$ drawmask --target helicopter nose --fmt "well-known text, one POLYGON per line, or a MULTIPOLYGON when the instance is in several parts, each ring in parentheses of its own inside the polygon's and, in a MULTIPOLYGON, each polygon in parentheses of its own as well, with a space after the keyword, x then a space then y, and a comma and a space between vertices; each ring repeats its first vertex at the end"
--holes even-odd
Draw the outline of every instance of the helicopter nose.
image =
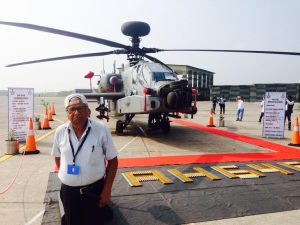
POLYGON ((170 108, 177 109, 184 107, 188 107, 190 102, 191 102, 191 96, 189 96, 189 93, 184 91, 172 91, 168 93, 167 96, 166 100, 167 104, 170 108))

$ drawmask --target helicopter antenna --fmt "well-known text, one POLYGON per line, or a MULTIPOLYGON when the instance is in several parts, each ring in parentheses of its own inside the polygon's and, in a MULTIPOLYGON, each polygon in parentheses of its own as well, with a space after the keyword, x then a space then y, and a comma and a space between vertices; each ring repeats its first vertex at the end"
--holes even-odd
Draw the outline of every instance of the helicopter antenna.
POLYGON ((105 69, 104 66, 105 68, 104 61, 104 56, 102 59, 102 73, 105 74, 105 69))
POLYGON ((116 60, 114 60, 113 65, 113 73, 116 73, 116 60))

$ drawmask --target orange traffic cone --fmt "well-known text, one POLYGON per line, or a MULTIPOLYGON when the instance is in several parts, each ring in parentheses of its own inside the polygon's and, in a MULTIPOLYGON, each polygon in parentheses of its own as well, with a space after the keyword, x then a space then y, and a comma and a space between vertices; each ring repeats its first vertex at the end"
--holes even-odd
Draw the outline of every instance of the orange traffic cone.
POLYGON ((50 110, 52 114, 52 115, 56 115, 54 105, 54 103, 52 103, 51 106, 51 110, 50 110))
POLYGON ((213 119, 213 113, 212 115, 213 110, 211 108, 210 113, 210 117, 209 118, 207 127, 215 127, 213 119))
POLYGON ((36 149, 36 144, 34 135, 33 130, 33 125, 32 118, 29 118, 28 131, 26 141, 25 154, 38 154, 40 151, 36 149))
POLYGON ((287 144, 291 146, 295 146, 300 147, 300 143, 299 130, 299 124, 298 117, 295 118, 294 129, 293 131, 291 143, 287 144))
POLYGON ((48 110, 46 106, 45 108, 45 112, 44 119, 42 125, 42 129, 44 130, 48 129, 52 129, 51 128, 49 124, 48 114, 48 110))
POLYGON ((51 109, 49 109, 48 114, 48 120, 50 121, 54 121, 52 115, 53 115, 51 111, 51 109))

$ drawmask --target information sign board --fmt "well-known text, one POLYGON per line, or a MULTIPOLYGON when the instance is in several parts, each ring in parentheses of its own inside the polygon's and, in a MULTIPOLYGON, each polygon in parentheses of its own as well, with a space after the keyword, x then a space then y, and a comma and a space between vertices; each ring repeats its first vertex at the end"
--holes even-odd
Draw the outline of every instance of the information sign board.
POLYGON ((8 88, 8 128, 9 130, 13 130, 15 134, 15 139, 19 140, 20 141, 25 141, 26 139, 28 128, 28 123, 29 117, 33 118, 34 112, 34 89, 32 88, 8 88))
POLYGON ((266 92, 265 94, 264 109, 264 113, 263 126, 262 135, 263 137, 276 138, 284 138, 284 128, 285 108, 286 96, 286 92, 266 92))

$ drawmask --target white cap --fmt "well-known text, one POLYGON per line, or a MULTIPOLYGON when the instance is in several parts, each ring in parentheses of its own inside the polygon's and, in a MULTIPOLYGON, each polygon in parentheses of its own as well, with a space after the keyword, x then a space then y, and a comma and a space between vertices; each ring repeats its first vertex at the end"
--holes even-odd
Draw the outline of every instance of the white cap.
POLYGON ((81 94, 77 94, 78 93, 74 94, 71 94, 66 97, 64 101, 64 104, 65 108, 66 108, 71 105, 76 104, 84 104, 88 105, 88 104, 87 100, 85 96, 81 94), (81 100, 71 100, 74 98, 78 98, 81 100))

